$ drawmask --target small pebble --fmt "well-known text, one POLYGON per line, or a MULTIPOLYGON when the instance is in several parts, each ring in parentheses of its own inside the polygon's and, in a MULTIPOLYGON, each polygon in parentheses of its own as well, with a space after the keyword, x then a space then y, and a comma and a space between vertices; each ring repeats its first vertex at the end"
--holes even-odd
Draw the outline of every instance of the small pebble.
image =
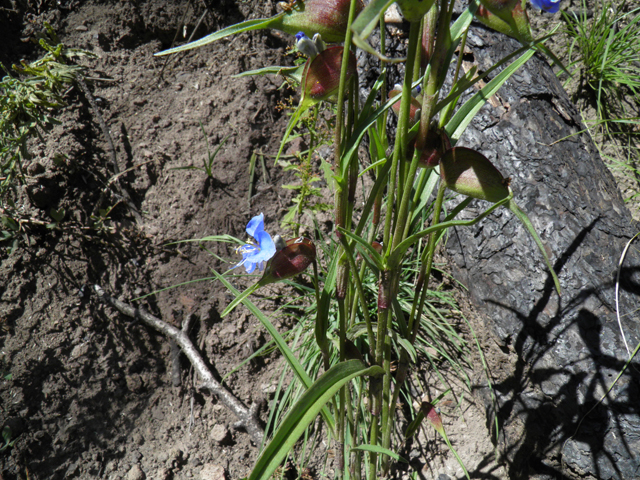
POLYGON ((126 476, 126 480, 144 480, 146 477, 139 465, 134 465, 128 472, 126 476))
POLYGON ((229 431, 224 425, 218 424, 211 429, 210 435, 210 439, 219 445, 229 444, 231 437, 229 431))
POLYGON ((226 480, 226 475, 223 467, 219 465, 211 464, 206 464, 202 469, 199 476, 200 480, 226 480))

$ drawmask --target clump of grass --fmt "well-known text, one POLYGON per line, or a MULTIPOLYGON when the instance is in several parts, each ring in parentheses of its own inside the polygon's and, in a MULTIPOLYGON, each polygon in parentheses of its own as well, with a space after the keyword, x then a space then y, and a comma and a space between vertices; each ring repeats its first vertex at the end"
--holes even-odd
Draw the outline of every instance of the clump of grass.
POLYGON ((595 95, 598 120, 610 119, 621 115, 626 117, 627 109, 625 103, 631 100, 637 104, 640 100, 640 7, 625 13, 625 1, 616 4, 612 2, 598 2, 592 20, 588 17, 586 5, 584 1, 581 13, 562 13, 566 26, 566 33, 571 40, 569 51, 570 67, 574 67, 574 72, 579 72, 581 84, 586 85, 595 95))
MULTIPOLYGON (((30 63, 22 62, 18 65, 12 65, 12 72, 0 63, 0 67, 6 74, 0 81, 0 242, 15 239, 10 249, 16 247, 16 238, 22 229, 21 208, 15 204, 10 193, 23 176, 23 164, 32 158, 28 150, 28 141, 33 138, 42 139, 42 134, 54 125, 59 123, 55 116, 56 110, 65 105, 64 93, 84 71, 82 66, 71 64, 72 59, 82 56, 92 56, 89 52, 65 47, 49 25, 45 24, 46 30, 38 44, 47 52, 42 58, 30 63)), ((64 210, 52 210, 53 224, 46 224, 47 227, 55 226, 64 216, 64 210)))
POLYGON ((230 135, 227 135, 219 144, 216 149, 212 152, 207 134, 201 121, 200 123, 200 127, 206 143, 207 154, 203 159, 203 167, 194 166, 194 165, 183 167, 176 167, 171 170, 199 170, 205 173, 207 177, 213 179, 214 177, 214 172, 215 160, 221 149, 224 146, 230 135))
POLYGON ((640 195, 640 170, 638 166, 640 147, 638 143, 640 120, 640 7, 629 9, 626 2, 598 1, 591 17, 584 0, 581 12, 561 12, 566 25, 565 33, 570 39, 569 52, 570 68, 579 78, 579 94, 587 93, 594 106, 595 118, 586 120, 591 134, 604 160, 612 170, 617 170, 639 186, 628 196, 627 201, 637 199, 640 195))
POLYGON ((1 65, 6 74, 0 82, 0 168, 2 179, 0 183, 0 205, 4 204, 6 191, 14 184, 22 169, 23 162, 31 158, 27 149, 28 138, 41 137, 41 132, 58 122, 54 115, 56 109, 66 105, 62 94, 83 70, 82 66, 67 64, 71 59, 89 53, 76 49, 67 48, 59 42, 57 35, 49 25, 45 25, 47 30, 45 36, 41 38, 39 44, 47 53, 41 58, 31 63, 22 62, 12 67, 13 73, 1 65))

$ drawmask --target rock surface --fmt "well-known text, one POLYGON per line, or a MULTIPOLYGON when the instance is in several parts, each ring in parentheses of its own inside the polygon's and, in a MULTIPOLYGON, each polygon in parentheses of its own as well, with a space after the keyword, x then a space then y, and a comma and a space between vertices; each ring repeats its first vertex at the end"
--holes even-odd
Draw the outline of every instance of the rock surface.
MULTIPOLYGON (((480 389, 488 411, 488 425, 493 425, 496 408, 500 427, 500 448, 513 478, 556 478, 625 479, 640 478, 640 359, 636 358, 615 385, 606 399, 598 404, 629 358, 615 315, 615 287, 618 261, 627 241, 640 230, 625 207, 615 183, 587 134, 578 114, 550 68, 537 54, 507 82, 482 110, 457 144, 476 149, 488 157, 510 179, 518 205, 527 213, 544 243, 561 280, 562 296, 558 297, 538 249, 524 228, 510 212, 502 208, 477 225, 452 231, 446 246, 457 278, 464 283, 491 333, 482 348, 495 351, 505 360, 492 368, 493 395, 485 384, 480 389)), ((637 249, 631 248, 620 277, 620 310, 622 326, 631 352, 640 341, 640 256, 637 249)), ((514 41, 480 30, 469 37, 480 72, 520 46, 514 41)), ((488 203, 475 201, 464 213, 469 218, 488 207, 488 203)))

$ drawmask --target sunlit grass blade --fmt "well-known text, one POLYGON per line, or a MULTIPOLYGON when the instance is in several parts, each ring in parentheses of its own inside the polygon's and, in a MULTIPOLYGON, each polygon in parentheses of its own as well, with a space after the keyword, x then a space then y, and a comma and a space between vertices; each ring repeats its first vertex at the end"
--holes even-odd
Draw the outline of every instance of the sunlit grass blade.
MULTIPOLYGON (((256 316, 274 340, 278 348, 298 379, 304 384, 306 388, 310 388, 313 382, 280 334, 266 316, 249 300, 245 298, 243 302, 246 307, 256 316)), ((214 271, 213 272, 214 275, 233 295, 237 296, 241 293, 232 286, 226 278, 214 271)), ((331 432, 335 427, 335 423, 331 414, 325 409, 323 412, 323 416, 331 432)))
POLYGON ((162 51, 155 54, 155 56, 162 56, 189 50, 201 47, 226 37, 237 34, 249 31, 270 28, 280 24, 284 14, 267 19, 258 19, 250 20, 237 24, 228 27, 208 35, 200 39, 181 46, 162 51))
POLYGON ((232 76, 232 78, 239 78, 247 76, 280 75, 293 81, 300 84, 302 80, 302 75, 304 68, 304 64, 302 65, 290 67, 286 66, 270 66, 245 72, 232 76))
POLYGON ((352 25, 353 36, 352 41, 358 47, 385 62, 400 62, 406 60, 403 58, 390 58, 380 53, 371 46, 367 40, 372 31, 379 25, 381 17, 384 13, 396 0, 373 0, 358 16, 352 25))
POLYGON ((378 366, 368 367, 359 360, 350 360, 336 365, 320 377, 295 404, 283 420, 270 443, 265 448, 258 459, 248 480, 268 480, 307 428, 325 406, 329 402, 342 386, 354 378, 361 376, 379 375, 383 373, 382 368, 378 366))
POLYGON ((514 214, 525 227, 535 242, 552 276, 553 282, 558 295, 561 295, 561 288, 559 280, 551 262, 546 252, 544 245, 539 237, 527 215, 517 205, 511 198, 508 204, 509 210, 514 214))
POLYGON ((493 94, 494 95, 507 80, 523 65, 534 55, 535 51, 533 48, 527 50, 524 54, 512 63, 501 72, 470 99, 462 105, 447 124, 445 129, 450 138, 453 146, 455 144, 477 113, 493 94))
POLYGON ((398 454, 388 449, 382 447, 378 445, 363 444, 351 448, 352 451, 363 451, 374 452, 379 454, 383 454, 388 456, 396 461, 399 461, 403 463, 410 463, 398 454))

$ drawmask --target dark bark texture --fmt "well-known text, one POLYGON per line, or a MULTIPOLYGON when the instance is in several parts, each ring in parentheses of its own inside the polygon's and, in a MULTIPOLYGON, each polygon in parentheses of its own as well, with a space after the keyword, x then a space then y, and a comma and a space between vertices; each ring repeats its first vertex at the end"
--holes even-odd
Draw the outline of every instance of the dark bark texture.
MULTIPOLYGON (((502 208, 474 227, 453 230, 446 245, 457 278, 466 286, 491 335, 500 348, 485 339, 484 348, 496 350, 505 360, 491 368, 500 432, 500 449, 514 479, 586 478, 591 479, 640 479, 640 363, 636 357, 605 399, 598 404, 629 358, 616 317, 615 288, 618 261, 626 243, 640 228, 627 211, 614 180, 587 134, 578 132, 585 128, 578 113, 549 66, 537 54, 507 82, 491 102, 485 105, 457 145, 473 148, 487 156, 510 179, 518 205, 526 212, 545 244, 562 284, 562 296, 558 298, 541 256, 526 230, 509 211, 502 208)), ((631 352, 640 341, 640 254, 632 248, 623 266, 620 282, 620 310, 622 326, 631 352)), ((520 47, 516 41, 478 29, 468 38, 481 72, 503 57, 520 47)), ((496 408, 486 384, 478 387, 487 407, 488 425, 493 426, 496 408)), ((475 201, 464 213, 467 219, 489 207, 486 202, 475 201)))

